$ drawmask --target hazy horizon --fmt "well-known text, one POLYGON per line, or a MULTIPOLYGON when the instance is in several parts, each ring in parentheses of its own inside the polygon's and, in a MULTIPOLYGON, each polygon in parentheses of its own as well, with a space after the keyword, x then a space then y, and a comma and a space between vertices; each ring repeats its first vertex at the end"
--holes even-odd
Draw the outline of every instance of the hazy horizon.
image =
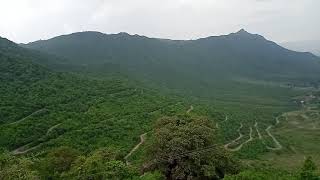
POLYGON ((114 34, 120 32, 124 32, 158 38, 183 40, 196 39, 203 37, 227 34, 237 31, 242 28, 253 34, 259 34, 278 43, 305 40, 320 40, 320 35, 318 31, 320 26, 318 8, 320 5, 320 1, 314 0, 307 0, 303 1, 295 0, 246 0, 242 1, 232 0, 220 1, 222 0, 202 0, 198 1, 186 0, 139 0, 135 1, 123 0, 94 0, 90 1, 78 0, 62 0, 52 1, 30 0, 1 0, 0 15, 0 36, 4 37, 19 43, 25 43, 43 39, 48 39, 60 35, 84 31, 97 31, 108 34, 114 34))

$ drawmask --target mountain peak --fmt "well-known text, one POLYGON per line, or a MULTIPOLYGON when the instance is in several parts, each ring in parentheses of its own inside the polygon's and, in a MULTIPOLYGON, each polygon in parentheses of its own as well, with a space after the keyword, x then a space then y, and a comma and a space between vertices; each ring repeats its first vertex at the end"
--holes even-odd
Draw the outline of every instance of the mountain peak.
POLYGON ((240 29, 239 31, 234 34, 251 34, 248 32, 244 29, 240 29))
POLYGON ((258 34, 254 34, 246 31, 245 29, 242 29, 237 32, 229 34, 232 36, 230 37, 244 38, 249 39, 253 39, 257 40, 256 39, 264 40, 266 39, 262 36, 258 34))
POLYGON ((7 39, 0 36, 0 47, 4 46, 8 46, 8 45, 12 46, 16 46, 17 45, 13 42, 7 39))

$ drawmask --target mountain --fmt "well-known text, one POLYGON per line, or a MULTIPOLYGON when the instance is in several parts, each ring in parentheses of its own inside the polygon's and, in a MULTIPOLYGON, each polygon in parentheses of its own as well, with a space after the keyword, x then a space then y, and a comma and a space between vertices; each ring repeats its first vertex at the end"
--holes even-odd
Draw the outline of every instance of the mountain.
POLYGON ((184 88, 196 86, 194 82, 198 82, 197 85, 205 88, 204 84, 211 85, 222 79, 229 80, 243 78, 257 80, 277 81, 278 82, 291 83, 315 81, 319 80, 320 68, 320 59, 312 54, 308 53, 297 52, 286 49, 271 41, 267 40, 262 36, 249 33, 242 29, 238 32, 227 35, 219 36, 215 36, 193 40, 174 40, 150 38, 144 36, 134 35, 130 35, 126 33, 112 34, 109 35, 98 32, 80 32, 22 45, 27 48, 49 53, 67 59, 70 64, 86 66, 118 66, 117 70, 125 73, 130 76, 145 80, 147 79, 158 84, 165 84, 166 86, 184 88))
MULTIPOLYGON (((166 97, 159 93, 142 87, 129 79, 124 79, 120 76, 101 79, 88 77, 82 74, 63 72, 58 72, 51 68, 47 67, 48 60, 57 62, 61 60, 47 54, 23 48, 16 44, 4 38, 0 38, 0 135, 0 158, 4 149, 14 154, 25 154, 33 152, 47 152, 56 147, 65 146, 72 147, 84 153, 103 147, 117 147, 121 155, 128 153, 131 147, 135 145, 136 139, 141 134, 150 130, 153 122, 160 117, 181 112, 185 112, 188 107, 180 99, 178 104, 176 97, 166 97)), ((0 177, 3 177, 1 168, 0 177)))
POLYGON ((304 40, 306 41, 301 41, 287 42, 281 43, 281 45, 287 48, 295 51, 306 52, 310 52, 316 54, 314 55, 320 56, 320 40, 304 40))
POLYGON ((198 166, 190 166, 194 176, 218 176, 229 178, 241 170, 237 162, 223 156, 230 154, 245 161, 244 171, 234 178, 252 176, 252 172, 256 172, 256 167, 265 167, 261 175, 258 171, 257 177, 289 179, 295 175, 286 171, 282 173, 281 167, 287 167, 286 162, 293 162, 292 168, 297 169, 300 163, 298 158, 308 155, 318 158, 319 147, 314 146, 320 137, 314 120, 317 116, 320 94, 305 88, 294 88, 284 83, 301 83, 306 86, 319 80, 319 58, 309 53, 301 53, 288 50, 260 36, 242 30, 225 36, 216 36, 188 41, 157 39, 123 33, 111 35, 94 32, 76 33, 20 46, 4 38, 0 38, 0 157, 3 165, 0 170, 0 179, 11 177, 30 179, 75 179, 79 178, 118 179, 159 179, 167 172, 166 168, 172 168, 171 163, 183 162, 181 167, 189 166, 189 161, 198 166), (160 87, 177 90, 180 94, 163 91, 160 87), (307 100, 304 107, 299 106, 300 99, 307 100), (211 148, 218 156, 206 154, 211 148), (199 156, 204 162, 199 169, 199 156), (154 89, 144 86, 153 84, 154 89), (156 165, 159 161, 153 157, 159 158, 161 164, 156 165))
POLYGON ((37 58, 32 58, 31 54, 26 52, 30 50, 25 50, 14 43, 6 39, 0 37, 0 81, 2 85, 9 83, 16 83, 21 82, 25 83, 34 82, 38 80, 42 79, 49 75, 49 70, 31 61, 37 58))

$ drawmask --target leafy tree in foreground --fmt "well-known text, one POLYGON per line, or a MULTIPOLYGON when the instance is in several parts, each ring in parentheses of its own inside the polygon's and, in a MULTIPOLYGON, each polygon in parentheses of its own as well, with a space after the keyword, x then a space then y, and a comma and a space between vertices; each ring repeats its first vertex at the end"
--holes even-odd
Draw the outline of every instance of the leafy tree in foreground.
POLYGON ((49 177, 54 179, 59 178, 61 173, 69 171, 73 162, 74 162, 79 154, 79 152, 71 148, 67 147, 60 147, 56 149, 55 149, 48 153, 48 154, 45 159, 41 162, 40 167, 42 167, 42 172, 44 176, 49 178, 49 177))
POLYGON ((156 172, 148 172, 141 176, 136 178, 133 179, 135 180, 161 180, 165 179, 162 173, 158 171, 154 171, 156 172))
POLYGON ((186 116, 179 117, 167 117, 159 119, 156 123, 154 133, 155 139, 150 151, 152 162, 146 165, 146 169, 159 169, 165 175, 167 179, 219 179, 223 178, 225 174, 233 173, 237 173, 239 169, 238 163, 231 159, 227 153, 217 144, 216 135, 213 123, 207 119, 203 118, 193 118, 186 116))
POLYGON ((302 167, 300 174, 300 179, 303 180, 313 180, 318 179, 316 180, 320 179, 320 177, 316 175, 315 171, 316 171, 317 168, 314 162, 313 162, 311 157, 309 157, 311 156, 307 157, 302 167))
POLYGON ((110 150, 106 149, 101 149, 96 151, 87 157, 81 156, 76 160, 68 174, 64 174, 66 179, 82 179, 86 180, 87 179, 96 180, 113 179, 115 180, 130 179, 136 174, 134 170, 127 166, 124 162, 117 160, 117 154, 110 150))
POLYGON ((226 180, 294 180, 296 179, 295 176, 287 172, 282 172, 281 170, 277 170, 273 169, 272 170, 268 169, 253 169, 249 170, 246 170, 236 175, 228 175, 223 179, 226 180))
POLYGON ((38 172, 33 169, 33 164, 34 164, 30 159, 26 158, 18 158, 13 156, 6 152, 0 154, 0 179, 3 180, 13 180, 17 179, 22 180, 28 180, 32 179, 35 180, 40 179, 38 172))

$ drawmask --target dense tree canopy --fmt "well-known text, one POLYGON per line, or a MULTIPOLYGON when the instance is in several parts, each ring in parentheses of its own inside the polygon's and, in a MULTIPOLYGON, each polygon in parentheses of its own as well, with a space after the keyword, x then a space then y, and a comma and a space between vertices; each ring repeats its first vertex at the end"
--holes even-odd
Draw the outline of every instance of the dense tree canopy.
POLYGON ((304 163, 301 169, 300 175, 300 179, 303 180, 311 180, 320 179, 320 175, 317 175, 316 172, 317 168, 315 163, 313 162, 311 157, 310 156, 306 158, 304 163))
POLYGON ((225 174, 231 173, 236 173, 239 169, 239 165, 233 160, 230 157, 221 147, 218 143, 216 136, 216 131, 212 122, 205 118, 199 117, 194 118, 187 116, 171 117, 165 117, 158 120, 155 126, 154 133, 154 142, 152 146, 151 159, 152 164, 148 166, 153 166, 162 171, 168 179, 184 179, 223 178, 225 174))
MULTIPOLYGON (((309 54, 288 51, 258 36, 249 34, 234 34, 230 36, 204 39, 189 42, 160 40, 122 34, 110 36, 100 44, 95 42, 106 35, 87 33, 88 39, 80 43, 76 40, 84 34, 80 33, 61 43, 68 46, 62 47, 57 44, 48 44, 58 48, 55 54, 73 58, 68 60, 24 48, 5 39, 0 38, 0 150, 0 175, 0 180, 23 179, 92 179, 96 180, 113 179, 153 180, 170 179, 254 179, 288 179, 309 180, 318 178, 316 167, 311 158, 307 158, 299 173, 294 170, 288 172, 273 168, 257 168, 242 166, 235 157, 263 164, 258 157, 266 152, 270 152, 274 142, 266 130, 272 125, 272 131, 285 124, 287 117, 280 117, 282 113, 297 107, 290 99, 305 92, 301 89, 295 90, 294 84, 302 81, 304 86, 309 86, 314 81, 318 82, 319 64, 314 62, 319 59, 309 54), (231 155, 221 146, 236 139, 240 133, 242 135, 233 146, 243 148, 231 155), (264 51, 255 51, 250 54, 247 50, 257 46, 270 52, 278 51, 277 55, 269 54, 264 51), (238 49, 232 53, 221 49, 221 43, 238 49), (88 48, 87 43, 92 37, 99 50, 88 48), (288 63, 288 67, 284 69, 276 63, 278 58, 284 58, 280 62, 284 64, 288 63), (269 83, 255 79, 278 80, 269 83), (290 81, 291 88, 283 85, 284 81, 290 81), (255 77, 252 79, 239 79, 237 75, 245 77, 255 77), (243 44, 238 42, 238 38, 245 39, 243 44), (142 135, 147 135, 144 143, 141 139, 142 135), (69 46, 75 42, 79 47, 69 46), (282 71, 274 75, 276 69, 282 71), (212 59, 214 50, 216 58, 212 59), (129 154, 130 163, 126 160, 129 154), (58 72, 64 69, 68 72, 58 72), (243 58, 238 59, 239 53, 243 58)), ((300 143, 291 142, 280 133, 273 133, 283 145, 284 149, 273 154, 290 153, 291 145, 296 146, 300 143)), ((313 99, 315 107, 309 107, 315 111, 320 108, 320 95, 318 91, 313 99)), ((316 145, 318 136, 310 134, 313 151, 318 154, 316 145)), ((310 115, 314 116, 314 130, 318 130, 316 122, 320 116, 319 112, 314 112, 310 115)), ((49 45, 44 51, 51 53, 49 45)), ((42 41, 44 49, 48 41, 42 41)))

